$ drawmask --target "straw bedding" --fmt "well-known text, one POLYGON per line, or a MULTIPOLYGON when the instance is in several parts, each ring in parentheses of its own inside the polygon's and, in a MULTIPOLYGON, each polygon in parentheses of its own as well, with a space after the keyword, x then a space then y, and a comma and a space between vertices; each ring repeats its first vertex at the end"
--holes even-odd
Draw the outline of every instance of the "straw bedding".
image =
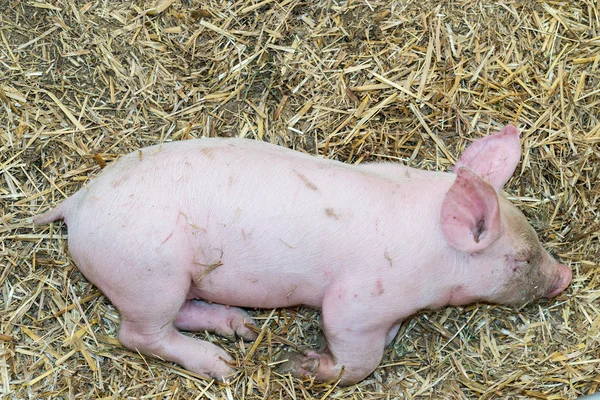
POLYGON ((600 3, 592 0, 568 1, 235 0, 115 1, 101 0, 0 0, 0 397, 87 399, 147 398, 214 399, 433 398, 437 399, 506 398, 571 399, 600 390, 600 270, 598 266, 600 142, 600 3), (34 229, 29 217, 58 203, 122 155, 139 148, 161 142, 211 136, 239 136, 261 140, 350 163, 384 160, 432 170, 447 171, 467 144, 509 122, 519 125, 524 151, 522 162, 505 191, 525 213, 547 246, 572 268, 574 279, 568 291, 555 299, 537 301, 519 309, 480 304, 421 313, 405 322, 378 369, 362 383, 346 388, 295 379, 274 370, 278 353, 295 345, 318 345, 319 313, 306 308, 252 311, 262 331, 257 343, 242 343, 207 334, 197 334, 226 348, 236 359, 241 373, 227 386, 197 377, 172 364, 148 358, 120 346, 116 338, 119 314, 70 262, 66 246, 67 230, 62 223, 34 229))

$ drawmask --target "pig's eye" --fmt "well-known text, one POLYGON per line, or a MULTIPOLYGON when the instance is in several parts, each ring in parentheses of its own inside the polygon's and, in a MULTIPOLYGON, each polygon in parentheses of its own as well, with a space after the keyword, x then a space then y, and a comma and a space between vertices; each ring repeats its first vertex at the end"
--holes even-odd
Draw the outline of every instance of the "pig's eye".
POLYGON ((531 259, 529 258, 525 258, 527 259, 519 260, 519 263, 524 267, 529 267, 531 264, 531 259))
POLYGON ((528 249, 522 249, 522 250, 513 255, 508 257, 507 260, 511 269, 512 269, 513 273, 527 273, 532 270, 532 266, 536 265, 537 260, 535 252, 528 249))
POLYGON ((530 268, 531 262, 530 258, 525 258, 521 259, 515 259, 513 263, 512 264, 512 268, 513 272, 520 272, 524 270, 528 270, 530 268))

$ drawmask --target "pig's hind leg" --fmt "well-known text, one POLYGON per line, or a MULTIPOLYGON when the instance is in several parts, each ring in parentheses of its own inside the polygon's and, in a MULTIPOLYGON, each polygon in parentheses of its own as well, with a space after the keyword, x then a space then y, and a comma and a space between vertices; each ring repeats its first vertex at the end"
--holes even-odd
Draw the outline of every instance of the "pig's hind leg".
MULTIPOLYGON (((118 297, 114 292, 116 288, 110 288, 113 292, 112 300, 121 313, 121 324, 119 332, 119 339, 122 344, 143 354, 156 357, 179 364, 188 370, 204 376, 208 376, 221 380, 235 372, 228 363, 232 359, 225 350, 211 343, 188 336, 180 332, 173 323, 186 300, 182 293, 187 292, 186 287, 189 283, 189 277, 183 274, 167 275, 160 272, 171 268, 137 268, 140 278, 134 282, 127 281, 127 286, 119 286, 118 297), (157 276, 151 275, 153 271, 158 271, 157 276)), ((119 281, 114 284, 124 285, 119 281)))
POLYGON ((227 362, 231 361, 231 357, 221 348, 211 343, 187 336, 179 332, 170 322, 165 326, 159 326, 151 323, 122 319, 119 335, 119 340, 125 346, 144 354, 180 364, 186 369, 203 376, 209 376, 218 380, 223 380, 228 376, 236 372, 227 362))
POLYGON ((198 300, 187 300, 181 308, 174 322, 174 326, 178 329, 186 331, 208 331, 226 337, 232 337, 236 335, 246 340, 254 340, 258 336, 255 332, 245 326, 245 324, 255 325, 249 313, 237 307, 230 307, 219 304, 211 304, 198 300))

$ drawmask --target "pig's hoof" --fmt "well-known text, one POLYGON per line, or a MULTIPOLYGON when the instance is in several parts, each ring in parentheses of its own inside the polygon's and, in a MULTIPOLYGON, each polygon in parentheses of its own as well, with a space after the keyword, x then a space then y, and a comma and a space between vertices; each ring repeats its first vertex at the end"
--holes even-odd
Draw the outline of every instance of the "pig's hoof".
POLYGON ((281 353, 277 360, 287 360, 278 366, 277 371, 281 374, 287 374, 289 373, 297 377, 308 377, 314 375, 319 367, 320 361, 318 358, 305 356, 305 355, 290 351, 286 351, 281 353))
POLYGON ((233 361, 230 355, 223 350, 219 348, 215 355, 217 357, 212 366, 209 367, 208 370, 203 371, 203 375, 207 375, 212 378, 218 381, 222 382, 226 380, 230 380, 235 375, 236 371, 231 365, 233 361))
POLYGON ((224 363, 220 363, 223 365, 218 365, 212 370, 207 373, 207 375, 216 380, 222 382, 226 380, 230 380, 237 371, 224 363))
POLYGON ((256 339, 257 335, 252 329, 248 329, 244 324, 254 325, 252 318, 246 311, 236 307, 230 307, 219 304, 211 304, 198 300, 188 300, 184 304, 174 320, 174 324, 177 329, 187 331, 202 331, 206 330, 225 337, 233 337, 236 335, 246 340, 252 340, 256 339))
POLYGON ((235 318, 230 321, 230 325, 232 332, 239 337, 240 337, 247 341, 253 341, 257 338, 258 334, 253 331, 246 326, 245 324, 255 326, 254 322, 248 315, 248 318, 235 318))

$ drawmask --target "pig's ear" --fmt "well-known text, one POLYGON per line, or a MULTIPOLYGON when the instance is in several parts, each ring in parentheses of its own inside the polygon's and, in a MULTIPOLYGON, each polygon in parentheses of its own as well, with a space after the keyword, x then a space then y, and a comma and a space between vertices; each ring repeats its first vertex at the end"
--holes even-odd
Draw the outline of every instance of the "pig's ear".
POLYGON ((441 227, 446 240, 451 246, 458 250, 469 253, 477 252, 483 250, 493 243, 500 235, 501 231, 499 211, 498 195, 492 186, 479 177, 468 168, 463 167, 457 170, 457 177, 443 200, 441 212, 441 227))
POLYGON ((474 141, 465 151, 460 157, 455 166, 453 171, 457 171, 462 167, 468 167, 478 175, 493 186, 497 192, 503 187, 513 174, 521 156, 521 149, 519 137, 519 133, 516 127, 512 125, 507 125, 497 133, 474 141))

